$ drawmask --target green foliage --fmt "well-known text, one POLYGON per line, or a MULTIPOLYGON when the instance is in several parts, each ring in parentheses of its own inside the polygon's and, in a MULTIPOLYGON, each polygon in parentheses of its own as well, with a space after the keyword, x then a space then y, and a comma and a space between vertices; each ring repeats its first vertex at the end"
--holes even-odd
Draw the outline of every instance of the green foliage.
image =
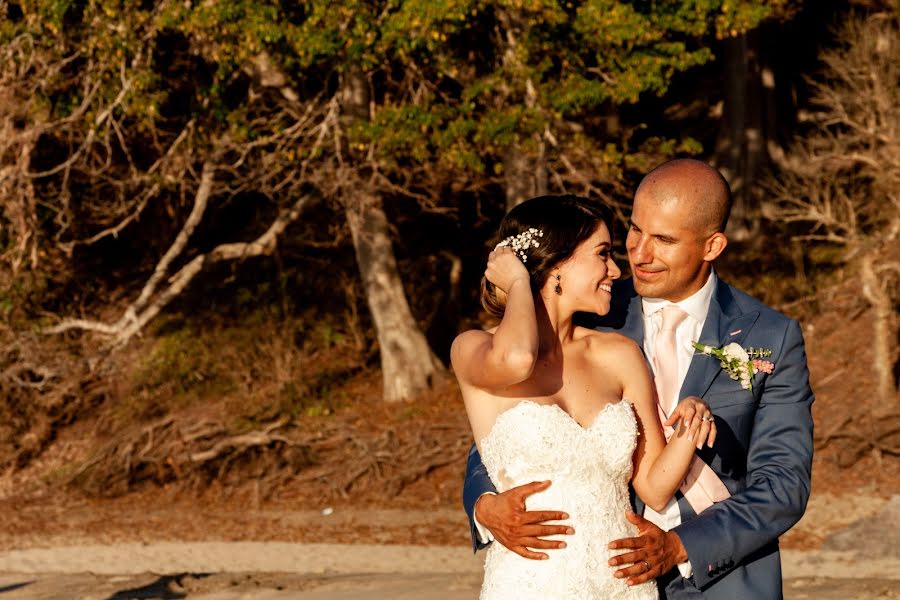
POLYGON ((234 384, 227 371, 220 369, 215 347, 210 347, 209 343, 189 328, 183 328, 159 336, 156 345, 146 361, 139 365, 132 377, 132 385, 138 395, 142 392, 155 392, 162 388, 172 397, 193 394, 199 396, 219 393, 224 394, 234 390, 234 384))
MULTIPOLYGON (((371 150, 386 170, 404 170, 411 165, 434 165, 481 174, 485 172, 485 160, 496 160, 507 146, 566 120, 582 118, 606 103, 635 103, 644 93, 663 94, 675 74, 710 60, 709 38, 733 35, 754 27, 786 3, 777 1, 731 2, 723 0, 653 2, 517 0, 490 2, 483 0, 355 0, 336 4, 323 0, 296 2, 230 0, 213 3, 166 3, 152 16, 133 5, 126 8, 130 15, 138 15, 138 27, 123 27, 120 11, 113 17, 107 3, 89 5, 92 30, 113 31, 118 35, 88 35, 84 44, 94 53, 134 54, 140 47, 140 24, 153 20, 153 31, 178 30, 216 69, 214 85, 202 92, 213 106, 225 106, 226 83, 234 79, 259 52, 266 51, 293 76, 293 87, 311 92, 323 91, 332 75, 339 75, 354 65, 362 68, 380 100, 371 123, 361 123, 349 132, 360 160, 371 150)), ((51 1, 45 9, 49 23, 56 23, 69 4, 51 1)), ((158 98, 134 103, 134 111, 150 109, 158 98)), ((242 136, 250 133, 235 122, 242 136)), ((141 87, 148 90, 150 78, 141 87)))
POLYGON ((324 323, 319 327, 321 339, 321 345, 326 348, 330 348, 332 346, 340 344, 345 340, 344 334, 337 332, 329 323, 324 323))
MULTIPOLYGON (((199 123, 194 133, 198 141, 227 133, 234 141, 253 140, 284 124, 248 125, 255 112, 248 98, 235 97, 233 83, 246 75, 248 67, 263 51, 291 78, 286 82, 306 98, 320 97, 323 102, 336 91, 335 82, 351 68, 361 69, 374 95, 372 120, 358 119, 347 127, 349 142, 345 158, 362 165, 377 160, 380 170, 390 176, 421 168, 452 175, 492 177, 507 148, 553 130, 564 150, 584 151, 577 136, 566 135, 568 122, 588 122, 619 104, 633 104, 646 94, 664 94, 676 74, 711 60, 710 41, 756 27, 761 21, 787 9, 788 0, 689 0, 656 2, 604 0, 352 0, 336 4, 328 0, 225 0, 218 2, 161 2, 154 6, 134 0, 97 0, 85 4, 64 0, 45 0, 20 5, 26 17, 20 25, 2 25, 3 38, 26 31, 40 35, 42 41, 67 49, 98 67, 97 92, 109 101, 121 92, 123 73, 129 88, 116 110, 132 118, 135 129, 163 124, 159 108, 173 97, 174 88, 190 87, 195 98, 184 106, 199 123), (190 53, 210 69, 211 81, 172 81, 173 74, 160 71, 159 57, 169 51, 173 35, 182 36, 190 53)), ((82 102, 85 86, 62 89, 47 85, 47 102, 58 117, 72 114, 82 102)), ((279 156, 283 162, 314 155, 301 148, 279 156)), ((83 117, 86 127, 99 116, 88 111, 83 117)), ((313 158, 327 160, 330 152, 320 149, 313 158)), ((178 77, 196 78, 199 74, 186 71, 178 77)), ((622 139, 594 140, 622 145, 622 139)))
POLYGON ((656 137, 632 117, 627 130, 606 126, 628 105, 666 93, 676 75, 711 60, 716 38, 740 33, 787 9, 787 0, 631 0, 347 0, 223 0, 212 2, 151 2, 132 0, 15 0, 22 17, 0 23, 0 42, 10 49, 8 61, 50 65, 19 91, 26 127, 38 133, 34 168, 60 169, 35 180, 33 231, 18 232, 19 240, 36 240, 69 265, 79 253, 58 248, 108 229, 136 211, 140 194, 160 186, 144 218, 134 220, 136 230, 151 218, 180 223, 190 195, 189 184, 202 162, 224 147, 212 207, 235 189, 283 204, 302 189, 319 186, 327 197, 337 180, 375 181, 394 198, 403 190, 445 208, 442 192, 493 189, 511 151, 544 156, 553 175, 592 185, 614 183, 642 160, 641 153, 693 153, 699 151, 696 140, 656 137), (357 75, 370 95, 367 111, 342 110, 333 123, 321 124, 322 116, 341 102, 342 86, 357 75), (264 58, 278 73, 263 82, 257 68, 264 58), (295 138, 280 135, 296 126, 303 132, 295 138))

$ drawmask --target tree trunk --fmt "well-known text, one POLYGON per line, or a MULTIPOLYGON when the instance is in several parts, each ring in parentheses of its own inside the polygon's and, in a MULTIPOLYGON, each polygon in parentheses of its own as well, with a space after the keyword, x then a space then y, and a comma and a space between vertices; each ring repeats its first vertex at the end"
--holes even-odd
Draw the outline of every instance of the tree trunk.
POLYGON ((383 378, 383 400, 393 402, 412 399, 430 388, 436 375, 443 374, 443 367, 431 351, 425 338, 412 314, 403 289, 391 243, 387 218, 376 195, 360 194, 358 202, 347 207, 346 212, 368 304, 375 326, 379 343, 383 378))
POLYGON ((508 147, 503 161, 505 185, 506 205, 507 212, 530 197, 547 194, 547 172, 544 154, 544 143, 542 139, 538 145, 539 151, 536 157, 529 156, 518 143, 508 147))
MULTIPOLYGON (((530 156, 519 141, 515 141, 507 147, 503 157, 503 164, 505 184, 506 206, 507 212, 529 198, 547 193, 547 173, 545 153, 545 143, 541 135, 535 134, 533 138, 537 152, 530 156)), ((512 11, 505 9, 498 9, 496 13, 501 32, 499 43, 506 46, 502 60, 505 67, 515 73, 527 70, 517 54, 518 42, 527 23, 520 11, 512 11)), ((538 102, 537 92, 532 80, 527 75, 519 82, 524 88, 524 103, 530 109, 534 109, 538 102)))
POLYGON ((724 91, 723 121, 718 144, 718 166, 731 185, 734 200, 728 232, 738 239, 746 236, 746 222, 747 208, 745 204, 744 192, 745 182, 743 178, 742 160, 744 156, 744 133, 746 113, 747 77, 746 37, 743 35, 726 39, 723 43, 724 91))
POLYGON ((767 158, 765 115, 771 89, 763 89, 763 81, 755 46, 755 39, 751 40, 745 34, 723 41, 724 93, 723 121, 717 145, 717 165, 731 185, 734 200, 729 227, 729 235, 736 240, 746 240, 755 235, 759 228, 760 212, 757 199, 754 195, 753 183, 767 158))
MULTIPOLYGON (((382 207, 382 200, 376 191, 356 188, 352 189, 352 198, 345 198, 345 209, 368 306, 372 315, 379 344, 383 382, 383 398, 387 403, 412 399, 431 387, 435 376, 443 373, 443 366, 431 351, 423 333, 413 316, 404 292, 390 238, 388 221, 382 207)), ((339 93, 343 121, 350 122, 371 119, 371 98, 369 82, 363 69, 357 64, 350 64, 343 76, 339 93)))
POLYGON ((893 413, 896 409, 896 392, 893 379, 893 341, 897 337, 892 325, 894 318, 893 303, 885 287, 885 278, 876 274, 876 264, 877 256, 872 252, 865 253, 860 262, 860 274, 862 285, 862 294, 872 307, 873 312, 872 325, 873 369, 876 381, 877 397, 869 412, 874 417, 882 417, 893 413))

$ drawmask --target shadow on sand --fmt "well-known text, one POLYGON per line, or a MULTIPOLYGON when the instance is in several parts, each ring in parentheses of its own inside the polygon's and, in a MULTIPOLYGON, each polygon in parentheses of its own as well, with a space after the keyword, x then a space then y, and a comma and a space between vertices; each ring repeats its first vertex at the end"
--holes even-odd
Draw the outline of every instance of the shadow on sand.
POLYGON ((110 596, 105 600, 179 600, 187 597, 187 592, 179 591, 179 587, 183 589, 182 580, 186 577, 197 579, 208 577, 207 573, 182 573, 175 575, 165 575, 145 586, 120 591, 110 596))
POLYGON ((25 581, 27 582, 18 583, 7 585, 0 587, 0 594, 11 592, 25 587, 33 584, 36 581, 25 581))

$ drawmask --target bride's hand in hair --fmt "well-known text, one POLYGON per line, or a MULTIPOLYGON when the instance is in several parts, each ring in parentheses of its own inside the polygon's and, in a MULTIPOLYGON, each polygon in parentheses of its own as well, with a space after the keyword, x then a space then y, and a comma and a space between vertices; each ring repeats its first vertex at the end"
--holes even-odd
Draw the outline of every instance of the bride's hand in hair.
POLYGON ((505 293, 507 294, 516 280, 522 279, 527 283, 529 280, 529 273, 521 260, 516 254, 513 249, 506 247, 501 247, 496 249, 490 254, 485 272, 485 278, 505 293))

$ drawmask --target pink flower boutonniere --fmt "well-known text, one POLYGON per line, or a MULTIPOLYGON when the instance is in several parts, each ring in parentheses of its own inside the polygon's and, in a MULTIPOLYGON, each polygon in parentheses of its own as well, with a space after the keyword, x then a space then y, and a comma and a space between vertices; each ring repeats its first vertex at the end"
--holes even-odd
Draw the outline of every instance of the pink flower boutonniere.
POLYGON ((736 343, 731 343, 721 348, 703 345, 692 341, 692 346, 704 355, 714 357, 720 360, 720 365, 728 374, 731 379, 739 381, 743 389, 752 390, 752 378, 758 371, 770 374, 774 371, 774 363, 762 359, 771 356, 772 350, 752 347, 745 349, 736 343))
POLYGON ((774 369, 774 363, 767 361, 759 359, 752 359, 753 366, 757 372, 763 372, 767 374, 772 374, 774 369))

